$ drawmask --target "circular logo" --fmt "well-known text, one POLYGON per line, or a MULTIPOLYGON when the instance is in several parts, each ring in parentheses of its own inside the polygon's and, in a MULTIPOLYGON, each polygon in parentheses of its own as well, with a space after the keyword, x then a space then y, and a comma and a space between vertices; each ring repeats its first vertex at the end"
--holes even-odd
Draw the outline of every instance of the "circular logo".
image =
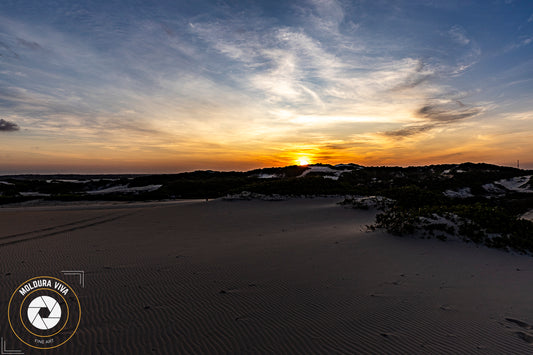
POLYGON ((58 347, 67 342, 75 334, 81 319, 81 308, 78 297, 72 288, 62 280, 47 276, 41 276, 27 280, 16 289, 12 295, 8 307, 8 318, 10 326, 17 338, 27 345, 39 349, 50 349, 58 347))
POLYGON ((58 324, 61 318, 61 307, 55 298, 48 296, 38 296, 32 300, 28 306, 27 315, 31 325, 40 330, 49 330, 58 324))

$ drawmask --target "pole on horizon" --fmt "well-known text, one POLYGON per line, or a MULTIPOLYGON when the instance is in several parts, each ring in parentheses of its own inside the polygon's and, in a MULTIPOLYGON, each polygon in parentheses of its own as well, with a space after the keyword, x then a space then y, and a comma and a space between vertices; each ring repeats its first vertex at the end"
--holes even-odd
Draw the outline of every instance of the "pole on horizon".
POLYGON ((517 160, 517 167, 519 170, 519 160, 517 160))

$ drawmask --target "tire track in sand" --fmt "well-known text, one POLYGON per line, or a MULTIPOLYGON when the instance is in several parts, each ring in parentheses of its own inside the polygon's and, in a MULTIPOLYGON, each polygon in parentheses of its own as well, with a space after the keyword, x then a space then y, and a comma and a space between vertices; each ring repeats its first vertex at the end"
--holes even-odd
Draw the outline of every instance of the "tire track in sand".
POLYGON ((0 247, 4 246, 53 236, 82 229, 114 221, 133 214, 134 213, 122 213, 91 218, 47 228, 21 233, 0 237, 0 247))

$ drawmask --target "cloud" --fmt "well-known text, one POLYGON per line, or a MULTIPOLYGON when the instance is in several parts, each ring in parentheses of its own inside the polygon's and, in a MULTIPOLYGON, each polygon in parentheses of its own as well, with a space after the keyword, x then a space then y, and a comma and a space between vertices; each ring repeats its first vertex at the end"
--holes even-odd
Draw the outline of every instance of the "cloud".
POLYGON ((450 66, 444 65, 440 68, 445 69, 447 75, 458 76, 462 74, 467 70, 476 64, 477 64, 480 59, 482 51, 476 40, 470 37, 464 28, 458 25, 455 25, 450 28, 446 34, 454 45, 450 45, 445 49, 450 60, 454 63, 450 66))
POLYGON ((456 42, 462 45, 468 45, 471 41, 467 36, 466 32, 461 26, 455 25, 448 31, 448 32, 452 39, 456 42))
POLYGON ((416 87, 431 79, 435 74, 434 70, 427 69, 422 60, 419 60, 417 65, 412 72, 405 77, 402 82, 392 89, 394 91, 401 91, 407 89, 411 89, 416 87))
POLYGON ((473 117, 482 112, 482 109, 478 107, 471 107, 458 100, 453 101, 436 103, 429 103, 417 110, 416 115, 427 119, 434 122, 451 122, 473 117))
POLYGON ((422 125, 410 126, 395 130, 383 132, 382 134, 385 136, 396 138, 403 138, 419 134, 430 130, 436 127, 436 125, 434 124, 424 124, 426 125, 422 125))
POLYGON ((533 37, 532 36, 528 37, 521 37, 518 41, 518 42, 513 43, 505 49, 507 50, 511 50, 520 48, 526 46, 531 45, 529 44, 533 43, 533 37))
POLYGON ((20 130, 20 128, 16 123, 4 120, 5 119, 0 119, 0 132, 9 132, 16 131, 20 130))
POLYGON ((532 15, 528 18, 527 22, 533 22, 533 14, 530 14, 532 15))
POLYGON ((305 15, 308 23, 312 24, 315 30, 335 35, 339 35, 339 27, 345 17, 344 10, 337 0, 309 0, 313 7, 312 11, 302 11, 305 15))
POLYGON ((476 116, 483 112, 482 108, 465 104, 459 99, 460 93, 452 93, 447 95, 443 95, 437 99, 429 100, 421 107, 415 111, 414 116, 423 119, 424 122, 420 124, 411 124, 395 130, 382 132, 381 135, 400 139, 429 131, 441 127, 451 125, 456 123, 476 116))
MULTIPOLYGON (((217 59, 229 68, 227 78, 232 78, 237 85, 248 88, 258 101, 268 105, 275 105, 279 109, 294 111, 295 116, 386 116, 390 117, 386 104, 394 103, 405 107, 406 102, 419 100, 427 89, 434 93, 441 91, 436 83, 430 80, 437 74, 435 66, 410 57, 394 58, 373 53, 372 44, 368 43, 365 49, 360 39, 358 45, 347 46, 354 43, 353 33, 343 34, 333 25, 327 29, 334 34, 325 40, 311 29, 317 20, 314 11, 304 13, 299 21, 300 27, 278 26, 267 23, 262 19, 252 21, 248 18, 232 17, 226 21, 201 21, 191 24, 189 31, 207 44, 209 49, 223 58, 217 59), (419 88, 416 92, 410 92, 411 98, 397 96, 401 90, 419 88), (257 24, 253 29, 248 26, 250 22, 257 24)), ((338 10, 336 2, 316 2, 320 12, 333 15, 324 17, 323 21, 339 24, 343 17, 342 11, 338 10)))
POLYGON ((18 53, 14 51, 11 47, 11 46, 6 43, 0 41, 0 57, 4 57, 11 58, 19 59, 19 57, 18 53))
POLYGON ((0 113, 4 109, 12 109, 16 108, 17 109, 27 104, 33 105, 37 102, 30 100, 33 98, 28 97, 24 90, 20 88, 16 87, 4 87, 0 84, 0 113))
POLYGON ((33 41, 29 41, 21 38, 17 38, 18 43, 23 46, 30 49, 37 50, 42 49, 41 45, 38 43, 33 41))
POLYGON ((533 41, 533 37, 530 37, 525 39, 522 41, 523 46, 524 45, 528 45, 532 43, 533 41))

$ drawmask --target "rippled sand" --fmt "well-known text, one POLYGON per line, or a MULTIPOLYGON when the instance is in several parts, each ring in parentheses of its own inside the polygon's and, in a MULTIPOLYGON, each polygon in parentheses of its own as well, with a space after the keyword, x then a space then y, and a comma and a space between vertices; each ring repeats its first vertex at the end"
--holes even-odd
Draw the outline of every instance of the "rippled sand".
MULTIPOLYGON (((533 333, 533 258, 516 255, 460 243, 393 237, 380 232, 366 233, 365 225, 373 222, 375 212, 346 209, 335 204, 340 199, 318 198, 272 202, 260 201, 191 201, 157 204, 49 206, 0 209, 0 309, 6 309, 11 293, 20 283, 34 276, 47 275, 61 278, 76 288, 82 307, 82 321, 74 338, 53 353, 75 354, 280 353, 526 353, 532 351, 533 333), (81 287, 78 277, 61 274, 61 270, 84 270, 86 287, 81 287)), ((9 349, 21 349, 27 354, 36 353, 16 340, 9 330, 6 316, 1 313, 0 331, 9 349)))

